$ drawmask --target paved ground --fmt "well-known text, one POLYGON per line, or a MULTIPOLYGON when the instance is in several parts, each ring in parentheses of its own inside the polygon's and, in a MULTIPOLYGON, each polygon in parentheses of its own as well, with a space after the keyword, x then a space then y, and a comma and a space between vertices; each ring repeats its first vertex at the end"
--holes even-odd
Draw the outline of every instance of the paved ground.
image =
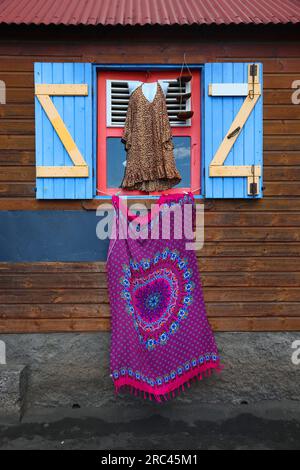
POLYGON ((7 418, 0 418, 0 449, 96 449, 100 450, 133 449, 153 450, 166 449, 170 450, 205 449, 215 450, 224 449, 300 449, 300 405, 296 403, 258 404, 257 405, 221 406, 197 406, 197 411, 193 405, 176 410, 176 406, 146 408, 134 411, 129 408, 112 411, 95 409, 48 409, 34 410, 28 411, 21 422, 9 423, 7 418))

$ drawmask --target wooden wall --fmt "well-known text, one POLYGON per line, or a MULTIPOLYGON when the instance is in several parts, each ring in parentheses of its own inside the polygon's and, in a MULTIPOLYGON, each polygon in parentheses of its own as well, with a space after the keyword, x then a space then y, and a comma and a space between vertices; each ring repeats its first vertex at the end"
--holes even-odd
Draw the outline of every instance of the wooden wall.
MULTIPOLYGON (((198 254, 209 318, 214 329, 224 331, 269 331, 300 330, 300 106, 291 103, 292 81, 300 79, 300 38, 275 34, 235 35, 226 31, 216 37, 208 34, 204 37, 197 29, 180 35, 181 41, 176 43, 176 34, 144 32, 122 36, 121 32, 93 33, 90 37, 83 32, 79 42, 75 32, 73 38, 62 30, 52 42, 47 32, 30 36, 0 39, 0 78, 7 83, 7 105, 0 107, 0 210, 48 210, 57 209, 94 210, 96 201, 35 201, 34 117, 33 94, 33 61, 90 61, 100 63, 181 63, 184 51, 190 63, 200 63, 208 61, 261 61, 264 65, 264 175, 265 197, 261 200, 212 200, 205 202, 205 248, 198 254)), ((109 311, 104 263, 0 263, 0 332, 55 331, 92 331, 109 329, 109 311)))

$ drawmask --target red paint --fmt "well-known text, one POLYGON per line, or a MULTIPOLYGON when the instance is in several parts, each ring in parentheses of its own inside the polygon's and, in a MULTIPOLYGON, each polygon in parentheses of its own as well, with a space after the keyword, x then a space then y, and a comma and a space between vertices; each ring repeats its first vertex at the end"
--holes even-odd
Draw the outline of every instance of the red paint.
MULTIPOLYGON (((161 79, 172 79, 179 76, 180 70, 176 71, 161 70, 148 73, 144 71, 103 71, 98 74, 98 104, 97 109, 98 115, 97 138, 97 195, 114 194, 121 189, 117 188, 107 188, 106 179, 106 139, 109 137, 121 137, 123 132, 123 127, 107 127, 106 122, 106 80, 139 80, 145 82, 152 82, 161 79)), ((191 120, 191 126, 184 127, 171 127, 173 137, 178 136, 187 136, 191 138, 191 188, 176 188, 168 190, 168 193, 175 192, 191 191, 195 194, 200 194, 200 181, 201 129, 200 94, 200 71, 192 71, 193 77, 191 84, 192 89, 191 104, 194 114, 191 120)), ((139 195, 148 193, 135 191, 121 191, 122 194, 139 195)), ((152 192, 151 195, 161 194, 152 192)))
POLYGON ((32 0, 1 0, 0 23, 13 24, 29 24, 100 25, 158 25, 227 24, 282 24, 291 23, 296 24, 300 22, 300 2, 295 0, 151 0, 32 0))

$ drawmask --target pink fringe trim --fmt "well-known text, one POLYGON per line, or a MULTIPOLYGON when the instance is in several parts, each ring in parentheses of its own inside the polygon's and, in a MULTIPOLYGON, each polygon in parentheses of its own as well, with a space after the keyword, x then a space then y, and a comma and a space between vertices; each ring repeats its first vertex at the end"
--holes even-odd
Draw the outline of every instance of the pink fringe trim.
POLYGON ((144 399, 148 398, 150 401, 154 398, 158 402, 162 402, 163 400, 167 400, 176 396, 176 391, 179 396, 181 390, 185 390, 184 386, 190 387, 192 382, 197 380, 202 380, 203 376, 207 377, 211 375, 213 370, 218 373, 222 371, 223 367, 219 362, 210 362, 198 366, 172 380, 167 384, 159 386, 151 386, 148 384, 131 377, 127 376, 114 379, 115 394, 117 395, 122 387, 130 387, 131 394, 143 396, 144 399))

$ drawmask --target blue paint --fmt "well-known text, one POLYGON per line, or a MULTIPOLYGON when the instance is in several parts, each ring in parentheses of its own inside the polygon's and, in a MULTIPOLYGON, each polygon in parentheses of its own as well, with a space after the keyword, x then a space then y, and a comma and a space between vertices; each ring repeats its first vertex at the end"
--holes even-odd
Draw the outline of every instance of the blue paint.
MULTIPOLYGON (((89 199, 93 197, 93 129, 92 90, 93 86, 92 79, 92 64, 84 63, 35 63, 34 73, 36 84, 88 84, 88 96, 56 96, 50 97, 89 167, 89 177, 85 178, 37 178, 37 199, 89 199)), ((70 158, 38 100, 35 98, 36 117, 35 121, 36 143, 36 159, 37 165, 54 166, 74 166, 70 158)))
POLYGON ((203 129, 205 116, 205 99, 204 99, 206 87, 205 75, 202 71, 201 76, 201 88, 200 92, 201 108, 200 110, 201 114, 201 156, 200 167, 201 177, 200 181, 201 189, 201 198, 204 198, 205 192, 206 181, 205 174, 205 161, 204 157, 205 153, 205 142, 203 129))
MULTIPOLYGON (((53 147, 54 155, 56 155, 56 164, 63 166, 70 165, 70 160, 68 156, 66 156, 66 152, 63 151, 60 140, 56 133, 57 132, 53 132, 53 147)), ((53 194, 55 194, 57 198, 64 198, 65 194, 65 185, 66 183, 64 178, 53 178, 53 194)), ((56 83, 60 84, 64 84, 64 76, 67 80, 67 76, 65 76, 64 65, 62 62, 61 64, 57 64, 56 68, 55 79, 56 83)), ((61 96, 54 96, 50 99, 52 99, 54 104, 57 109, 63 109, 63 103, 64 98, 61 96)), ((73 129, 69 128, 73 136, 73 129)), ((65 114, 63 118, 65 121, 65 114)))
MULTIPOLYGON (((236 99, 233 97, 228 96, 226 99, 224 98, 223 118, 222 137, 230 127, 236 113, 236 106, 240 107, 240 99, 236 99)), ((234 83, 238 81, 239 83, 243 83, 244 81, 234 69, 235 65, 230 63, 230 66, 223 69, 223 73, 222 78, 225 82, 230 83, 234 83)), ((234 197, 235 182, 234 178, 229 177, 224 179, 223 192, 223 198, 230 198, 234 197)), ((236 165, 239 158, 239 152, 236 146, 241 146, 241 141, 237 141, 232 150, 230 151, 226 160, 226 165, 236 165)), ((238 64, 241 65, 243 68, 243 64, 238 64)), ((244 98, 242 96, 242 101, 244 98)))
POLYGON ((96 235, 96 227, 101 218, 97 216, 95 211, 0 211, 0 262, 23 262, 56 261, 74 262, 79 261, 105 261, 108 247, 109 240, 99 240, 96 235))
MULTIPOLYGON (((253 129, 251 129, 251 120, 253 113, 251 113, 242 132, 241 132, 228 156, 229 160, 226 159, 226 165, 231 165, 230 160, 233 165, 244 165, 248 162, 254 163, 254 156, 253 151, 251 148, 251 142, 253 134, 253 129)), ((224 189, 225 189, 227 179, 229 180, 227 184, 228 188, 227 195, 224 191, 224 197, 233 198, 243 198, 247 197, 247 178, 236 178, 224 178, 223 185, 224 189)), ((247 67, 242 63, 231 64, 232 74, 233 83, 247 83, 248 79, 248 75, 247 67)), ((230 101, 231 100, 233 111, 231 122, 229 122, 227 127, 224 126, 224 135, 226 134, 234 118, 237 114, 245 99, 245 96, 229 97, 230 101)))
MULTIPOLYGON (((263 197, 263 124, 262 126, 263 120, 263 99, 264 98, 260 97, 260 106, 256 106, 254 112, 254 133, 255 141, 254 139, 255 153, 255 164, 258 165, 260 164, 261 166, 262 175, 260 179, 260 185, 259 189, 261 193, 261 197, 263 197)), ((260 64, 260 75, 261 93, 263 93, 264 86, 263 83, 263 66, 264 65, 260 64)))
POLYGON ((97 126, 98 104, 97 85, 97 74, 98 70, 96 65, 94 63, 92 66, 92 81, 93 85, 92 94, 92 127, 93 125, 92 132, 93 136, 92 141, 92 154, 93 166, 92 179, 93 177, 92 183, 93 197, 98 197, 97 194, 97 137, 98 133, 97 126))
MULTIPOLYGON (((203 138, 203 162, 205 174, 204 179, 204 194, 206 198, 243 198, 252 199, 247 190, 247 177, 209 177, 209 165, 221 143, 245 98, 237 96, 233 97, 228 96, 222 97, 208 95, 208 87, 210 83, 248 83, 248 63, 209 63, 204 66, 203 83, 204 83, 203 98, 204 109, 202 114, 203 138)), ((263 100, 261 95, 226 159, 224 165, 263 165, 262 124, 263 126, 262 105, 263 100)), ((262 177, 258 186, 259 193, 255 198, 262 198, 262 177)), ((262 75, 262 64, 260 64, 260 76, 261 90, 263 90, 262 75)))
MULTIPOLYGON (((151 70, 166 69, 168 70, 181 69, 182 64, 126 64, 118 63, 120 64, 113 63, 115 64, 94 64, 95 69, 112 70, 117 70, 121 69, 126 70, 151 70)), ((205 64, 189 64, 189 68, 198 69, 202 69, 205 64)))

